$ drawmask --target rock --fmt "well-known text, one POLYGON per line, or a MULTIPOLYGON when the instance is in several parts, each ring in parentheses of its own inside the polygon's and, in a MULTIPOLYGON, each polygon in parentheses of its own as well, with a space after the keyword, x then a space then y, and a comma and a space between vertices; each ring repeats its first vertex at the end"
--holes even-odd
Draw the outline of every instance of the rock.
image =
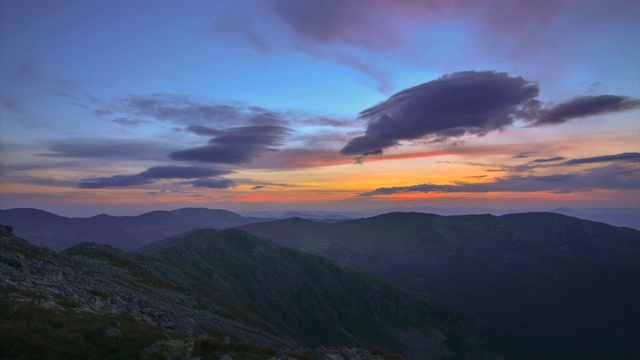
POLYGON ((150 358, 157 359, 176 360, 189 359, 194 349, 194 342, 190 339, 186 339, 182 340, 162 340, 155 343, 143 350, 143 355, 150 358))
POLYGON ((219 360, 233 360, 232 356, 228 354, 225 354, 221 356, 219 360))
POLYGON ((326 360, 327 358, 327 351, 325 347, 324 346, 320 346, 314 350, 312 357, 313 360, 326 360))
POLYGON ((118 338, 122 337, 122 333, 120 329, 116 328, 107 328, 104 333, 105 337, 110 338, 118 338))

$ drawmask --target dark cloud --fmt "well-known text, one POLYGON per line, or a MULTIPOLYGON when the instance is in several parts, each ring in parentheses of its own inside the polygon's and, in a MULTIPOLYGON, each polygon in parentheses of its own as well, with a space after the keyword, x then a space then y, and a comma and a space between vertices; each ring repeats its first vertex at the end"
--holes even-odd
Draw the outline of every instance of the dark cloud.
POLYGON ((588 164, 608 162, 640 162, 640 153, 634 152, 627 153, 623 153, 614 155, 607 155, 585 158, 573 159, 565 162, 561 165, 575 165, 588 164))
POLYGON ((115 175, 110 177, 90 178, 84 179, 79 183, 78 188, 84 188, 95 189, 113 187, 123 187, 134 186, 153 183, 155 179, 146 178, 141 176, 135 175, 115 175))
POLYGON ((79 185, 80 188, 90 188, 95 189, 100 188, 133 186, 153 183, 157 180, 162 179, 188 179, 219 176, 229 174, 234 172, 229 170, 206 167, 192 166, 159 166, 150 168, 140 173, 132 175, 117 175, 109 177, 91 178, 84 179, 79 185))
POLYGON ((196 178, 225 175, 233 172, 233 171, 222 169, 208 167, 192 166, 159 166, 150 168, 139 174, 139 175, 150 178, 159 179, 184 178, 196 178))
POLYGON ((360 117, 368 119, 368 124, 365 134, 350 141, 340 152, 344 155, 357 155, 398 145, 400 141, 425 138, 431 141, 466 135, 483 135, 491 131, 501 129, 513 123, 519 112, 529 112, 531 107, 540 106, 535 99, 539 92, 538 86, 520 77, 510 77, 507 73, 469 71, 451 74, 438 79, 400 92, 381 103, 360 113, 360 117))
POLYGON ((264 152, 274 150, 274 147, 281 145, 284 137, 289 131, 288 127, 268 125, 252 126, 229 128, 221 130, 215 130, 203 127, 199 127, 195 130, 191 127, 191 131, 197 131, 204 135, 208 135, 215 134, 215 137, 210 140, 208 145, 174 152, 168 156, 175 160, 196 161, 212 163, 240 164, 245 163, 263 154, 264 152))
POLYGON ((563 157, 553 157, 549 158, 542 158, 533 160, 534 163, 540 163, 555 162, 563 160, 565 160, 565 158, 563 157))
POLYGON ((564 123, 574 119, 622 111, 639 108, 640 106, 640 100, 630 98, 625 96, 607 95, 600 95, 598 96, 587 96, 579 97, 557 105, 533 115, 536 119, 530 126, 552 125, 564 123))
MULTIPOLYGON (((358 162, 368 154, 381 154, 383 149, 399 145, 401 141, 408 141, 422 139, 432 142, 438 142, 471 135, 482 136, 492 131, 501 130, 519 119, 529 122, 533 125, 558 124, 574 119, 601 114, 632 109, 640 107, 640 100, 615 95, 585 96, 545 109, 537 98, 539 91, 538 86, 520 77, 512 77, 505 73, 490 71, 479 72, 468 71, 450 74, 443 77, 402 91, 392 96, 387 100, 360 113, 359 118, 368 120, 368 124, 364 135, 352 139, 341 150, 341 155, 359 155, 358 162)), ((529 156, 532 152, 524 152, 514 157, 521 158, 529 156)))
POLYGON ((93 139, 75 139, 52 142, 47 145, 47 149, 50 153, 40 153, 39 156, 56 157, 79 158, 126 159, 161 159, 165 157, 165 154, 176 149, 166 145, 153 142, 137 140, 118 140, 110 139, 97 138, 93 139))
POLYGON ((581 172, 540 176, 510 176, 497 178, 490 182, 484 183, 478 183, 458 182, 452 185, 422 184, 413 186, 381 188, 360 194, 361 197, 407 193, 475 193, 498 192, 531 192, 544 191, 556 193, 568 193, 576 191, 581 191, 599 189, 640 189, 640 168, 617 165, 610 165, 581 172))
POLYGON ((232 179, 218 178, 220 179, 200 179, 189 182, 193 187, 202 188, 223 189, 237 186, 232 179))
POLYGON ((262 185, 258 185, 253 187, 252 186, 252 190, 256 190, 266 188, 266 186, 262 185))

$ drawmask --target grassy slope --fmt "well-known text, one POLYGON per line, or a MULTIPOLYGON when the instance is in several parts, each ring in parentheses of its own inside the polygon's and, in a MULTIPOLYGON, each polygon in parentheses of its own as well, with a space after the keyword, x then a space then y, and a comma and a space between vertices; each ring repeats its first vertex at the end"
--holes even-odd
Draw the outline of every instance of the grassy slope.
MULTIPOLYGON (((388 283, 356 270, 337 266, 330 260, 282 247, 237 230, 217 232, 210 230, 197 230, 142 248, 141 253, 169 262, 186 273, 196 274, 202 291, 222 294, 226 301, 234 303, 241 309, 254 309, 251 315, 281 329, 313 346, 319 345, 358 344, 365 347, 375 347, 392 352, 407 352, 407 348, 416 344, 404 344, 392 334, 391 327, 400 331, 412 328, 426 334, 433 327, 451 339, 451 346, 458 347, 458 354, 476 352, 478 356, 489 355, 480 342, 488 333, 481 325, 463 318, 423 298, 411 295, 388 283)), ((246 318, 250 314, 235 314, 246 318)))

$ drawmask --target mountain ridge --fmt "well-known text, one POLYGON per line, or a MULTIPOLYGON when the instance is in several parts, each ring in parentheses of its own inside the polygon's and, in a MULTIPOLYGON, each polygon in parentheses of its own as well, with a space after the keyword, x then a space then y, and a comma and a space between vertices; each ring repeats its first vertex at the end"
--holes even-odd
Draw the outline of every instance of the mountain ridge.
MULTIPOLYGON (((127 253, 104 244, 88 243, 77 244, 61 253, 32 245, 7 233, 3 226, 0 236, 0 303, 19 303, 54 309, 62 314, 93 313, 103 317, 120 314, 174 333, 189 333, 200 347, 211 341, 211 336, 229 338, 241 345, 277 348, 282 352, 303 354, 320 345, 374 347, 415 359, 433 358, 456 354, 464 358, 493 359, 494 355, 484 344, 490 342, 484 326, 421 297, 415 296, 371 275, 336 265, 330 260, 280 246, 238 229, 222 230, 201 229, 178 235, 154 245, 149 245, 139 253, 127 253)), ((12 336, 5 332, 0 339, 12 336)))
POLYGON ((12 226, 17 235, 26 238, 38 245, 45 246, 57 251, 63 250, 78 243, 92 241, 109 244, 115 247, 125 250, 132 250, 145 244, 172 236, 194 228, 226 228, 270 219, 249 218, 223 209, 185 208, 168 211, 160 210, 149 212, 135 216, 114 216, 102 214, 86 218, 66 218, 42 210, 26 208, 27 209, 16 209, 0 210, 0 223, 12 226), (32 224, 39 224, 35 228, 32 224))
MULTIPOLYGON (((339 263, 358 268, 389 280, 407 289, 428 295, 443 304, 468 315, 480 318, 492 325, 518 333, 522 339, 531 339, 538 344, 551 344, 548 351, 565 352, 565 356, 575 356, 570 349, 583 343, 582 336, 594 345, 599 338, 607 338, 607 343, 615 344, 615 336, 600 336, 608 331, 624 338, 625 331, 634 332, 630 318, 640 319, 640 313, 627 299, 640 302, 640 286, 633 280, 640 276, 640 231, 603 224, 552 213, 527 213, 523 214, 446 216, 417 213, 391 213, 368 218, 332 223, 316 223, 288 219, 241 226, 245 230, 284 245, 331 258, 339 263)), ((628 354, 633 346, 626 342, 616 348, 620 355, 628 354)), ((599 349, 584 350, 585 357, 594 356, 599 349)))

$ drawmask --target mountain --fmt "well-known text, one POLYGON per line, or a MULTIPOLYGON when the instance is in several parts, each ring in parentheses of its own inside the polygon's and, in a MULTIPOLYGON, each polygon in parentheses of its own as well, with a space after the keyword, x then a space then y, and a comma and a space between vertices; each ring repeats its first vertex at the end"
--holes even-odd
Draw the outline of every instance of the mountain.
POLYGON ((126 251, 134 249, 145 244, 197 228, 216 228, 221 229, 266 220, 258 218, 245 217, 229 211, 223 210, 200 208, 184 208, 170 211, 155 211, 136 216, 112 216, 103 214, 87 218, 67 218, 36 209, 16 209, 0 210, 0 223, 12 226, 16 235, 27 238, 35 244, 59 251, 81 242, 94 242, 107 244, 126 251))
POLYGON ((630 354, 640 354, 639 342, 631 340, 640 337, 636 324, 640 319, 640 282, 640 231, 603 224, 551 213, 529 213, 498 216, 488 215, 445 216, 419 213, 391 213, 370 218, 332 223, 322 223, 296 218, 246 225, 242 229, 289 247, 331 258, 341 264, 355 267, 387 279, 407 289, 428 295, 441 303, 519 336, 522 346, 529 346, 534 358, 634 358, 630 354))
POLYGON ((340 358, 382 359, 364 350, 356 350, 350 347, 377 348, 377 354, 394 353, 413 359, 436 359, 443 356, 467 359, 496 359, 493 336, 484 325, 459 315, 423 297, 411 294, 387 282, 356 270, 337 265, 328 259, 286 248, 240 230, 194 230, 140 248, 137 253, 127 253, 106 245, 94 243, 78 244, 60 253, 32 245, 12 235, 10 228, 2 226, 0 230, 0 308, 7 310, 0 313, 0 358, 28 358, 30 354, 49 354, 52 358, 100 356, 95 351, 129 351, 120 358, 131 358, 146 346, 145 352, 171 345, 188 352, 187 356, 221 358, 220 349, 234 352, 234 358, 265 359, 277 354, 287 353, 294 358, 310 358, 312 349, 322 345, 315 353, 341 352, 340 358), (152 345, 152 339, 142 337, 142 333, 167 338, 152 345), (69 338, 73 338, 77 346, 68 346, 69 338))
POLYGON ((247 216, 255 216, 263 218, 283 219, 293 217, 298 217, 313 220, 328 220, 333 221, 364 218, 395 212, 415 212, 448 216, 453 215, 478 215, 485 214, 500 215, 531 212, 549 212, 561 214, 587 220, 606 223, 614 226, 629 227, 640 231, 640 208, 586 208, 572 209, 567 207, 546 210, 521 208, 504 209, 473 207, 455 207, 451 208, 439 207, 421 206, 417 207, 399 207, 372 209, 358 212, 354 211, 292 211, 288 212, 268 211, 256 211, 243 213, 247 216))

